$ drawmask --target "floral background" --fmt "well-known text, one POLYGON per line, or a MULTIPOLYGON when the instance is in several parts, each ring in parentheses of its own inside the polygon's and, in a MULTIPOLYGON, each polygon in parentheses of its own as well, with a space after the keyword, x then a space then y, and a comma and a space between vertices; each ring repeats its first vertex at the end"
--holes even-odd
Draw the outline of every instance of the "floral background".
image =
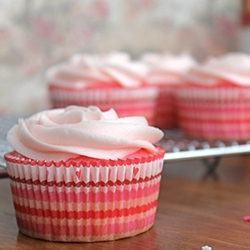
POLYGON ((215 0, 199 0, 199 4, 194 0, 130 0, 124 1, 102 0, 76 0, 72 1, 64 0, 57 1, 31 0, 0 0, 0 114, 9 113, 22 114, 31 113, 48 107, 46 91, 46 83, 45 72, 50 65, 68 59, 72 54, 80 52, 105 52, 117 50, 125 51, 136 57, 147 51, 167 51, 173 53, 189 52, 198 60, 202 60, 209 55, 217 55, 229 51, 238 50, 238 33, 240 29, 240 21, 241 1, 215 0))

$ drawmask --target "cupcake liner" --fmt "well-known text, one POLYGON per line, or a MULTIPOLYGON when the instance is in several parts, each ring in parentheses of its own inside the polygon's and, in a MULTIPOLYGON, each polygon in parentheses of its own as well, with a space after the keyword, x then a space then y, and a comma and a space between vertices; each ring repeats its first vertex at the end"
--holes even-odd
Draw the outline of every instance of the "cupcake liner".
POLYGON ((163 129, 170 129, 175 127, 176 125, 176 118, 174 97, 173 92, 174 94, 174 88, 177 88, 173 85, 160 85, 158 86, 159 94, 157 100, 156 108, 156 112, 155 125, 160 128, 163 129))
POLYGON ((136 235, 149 229, 153 225, 157 204, 163 161, 164 149, 157 147, 157 153, 140 154, 135 157, 130 157, 123 160, 103 160, 80 158, 62 162, 54 162, 36 161, 25 158, 12 151, 5 155, 10 182, 17 222, 20 232, 32 237, 53 241, 78 242, 112 240, 136 235))
POLYGON ((132 88, 128 88, 126 89, 122 88, 80 89, 71 90, 58 87, 50 87, 49 91, 50 95, 51 103, 54 108, 62 108, 70 105, 87 106, 93 105, 98 107, 103 110, 107 110, 113 108, 115 109, 119 117, 134 116, 145 116, 148 121, 150 125, 154 125, 155 121, 155 113, 156 99, 158 95, 158 91, 156 87, 152 87, 142 86, 144 87, 132 88))
POLYGON ((246 88, 204 88, 200 89, 196 88, 183 88, 177 91, 176 99, 178 116, 178 126, 183 130, 186 135, 208 139, 235 140, 246 140, 250 138, 250 89, 246 88))
POLYGON ((249 100, 250 98, 250 88, 238 87, 217 87, 219 88, 213 87, 215 88, 209 87, 181 87, 176 90, 176 95, 178 99, 195 100, 211 100, 219 102, 222 101, 230 101, 230 102, 234 101, 238 102, 240 100, 244 99, 249 100))

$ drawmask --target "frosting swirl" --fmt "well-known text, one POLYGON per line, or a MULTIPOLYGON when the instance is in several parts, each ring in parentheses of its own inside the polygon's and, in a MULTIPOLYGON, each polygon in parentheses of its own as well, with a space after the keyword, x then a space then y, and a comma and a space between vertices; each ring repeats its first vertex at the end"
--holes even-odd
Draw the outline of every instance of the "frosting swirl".
POLYGON ((191 55, 184 53, 179 55, 175 55, 168 53, 161 53, 163 54, 155 53, 145 53, 141 58, 141 62, 145 63, 149 68, 150 69, 146 80, 148 84, 160 84, 179 83, 181 80, 181 75, 193 66, 196 65, 196 61, 191 57, 191 55))
POLYGON ((120 52, 115 52, 107 54, 102 55, 78 54, 74 55, 68 62, 57 65, 50 68, 47 73, 47 77, 50 85, 67 87, 72 88, 89 88, 94 87, 97 85, 124 87, 135 87, 143 85, 144 75, 147 73, 148 69, 145 65, 135 62, 131 60, 128 54, 120 52))
POLYGON ((222 81, 226 81, 232 84, 240 86, 250 86, 250 56, 246 54, 240 53, 229 53, 216 58, 210 58, 201 65, 192 68, 184 75, 184 79, 195 84, 208 85, 215 85, 222 80, 222 81))
POLYGON ((153 144, 161 139, 163 135, 162 131, 156 128, 148 126, 146 119, 143 117, 133 117, 119 118, 113 109, 103 112, 98 108, 94 106, 87 107, 70 106, 64 109, 57 109, 40 112, 26 119, 19 119, 19 121, 9 132, 7 138, 12 147, 19 153, 31 159, 53 161, 65 160, 76 157, 81 155, 100 159, 115 159, 122 158, 139 150, 144 149, 153 152, 156 150, 153 144))

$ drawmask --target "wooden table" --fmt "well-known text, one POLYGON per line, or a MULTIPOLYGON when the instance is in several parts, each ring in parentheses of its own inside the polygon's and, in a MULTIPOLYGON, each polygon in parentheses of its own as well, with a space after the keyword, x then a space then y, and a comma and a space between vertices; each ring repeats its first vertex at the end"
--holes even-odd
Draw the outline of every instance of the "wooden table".
POLYGON ((205 175, 205 170, 200 161, 190 161, 168 164, 164 166, 157 214, 154 226, 147 232, 134 237, 111 242, 89 243, 56 243, 33 239, 19 233, 16 224, 12 203, 8 179, 4 178, 0 179, 0 249, 6 250, 13 249, 23 250, 36 249, 50 250, 79 249, 117 249, 127 249, 131 250, 136 249, 146 249, 197 250, 206 245, 211 246, 213 250, 226 250, 250 249, 250 222, 244 222, 243 217, 250 214, 250 157, 246 156, 242 157, 236 157, 226 157, 221 160, 219 167, 213 175, 205 175))

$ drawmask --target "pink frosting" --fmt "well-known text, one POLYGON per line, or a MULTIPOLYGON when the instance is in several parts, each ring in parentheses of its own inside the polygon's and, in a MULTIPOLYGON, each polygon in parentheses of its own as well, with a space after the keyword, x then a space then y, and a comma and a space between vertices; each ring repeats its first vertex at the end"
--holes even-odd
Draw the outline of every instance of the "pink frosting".
POLYGON ((106 86, 113 85, 120 87, 136 87, 140 86, 144 84, 144 77, 148 70, 148 68, 144 65, 130 60, 130 58, 128 54, 120 52, 115 52, 107 54, 101 55, 79 54, 73 56, 68 62, 57 65, 50 68, 47 73, 48 80, 50 85, 66 87, 81 88, 89 88, 94 87, 97 85, 102 85, 106 86))
POLYGON ((196 61, 189 54, 185 54, 175 55, 168 53, 161 53, 163 54, 155 53, 146 53, 141 57, 140 61, 145 64, 149 67, 149 72, 146 80, 148 84, 163 84, 176 83, 180 83, 181 79, 181 75, 193 66, 196 65, 196 61))
POLYGON ((157 151, 153 144, 158 141, 163 137, 162 131, 154 127, 150 127, 144 117, 133 117, 119 118, 113 109, 103 112, 98 108, 94 106, 87 107, 70 106, 64 109, 57 109, 40 112, 26 119, 20 119, 18 123, 9 132, 7 138, 12 147, 21 154, 32 159, 53 161, 65 160, 82 155, 100 159, 114 159, 123 158, 141 149, 151 152, 157 151))
POLYGON ((192 68, 184 75, 184 79, 190 82, 201 85, 215 85, 222 80, 229 82, 235 85, 242 86, 250 86, 250 56, 246 54, 240 53, 229 53, 216 58, 210 58, 203 64, 192 68))

